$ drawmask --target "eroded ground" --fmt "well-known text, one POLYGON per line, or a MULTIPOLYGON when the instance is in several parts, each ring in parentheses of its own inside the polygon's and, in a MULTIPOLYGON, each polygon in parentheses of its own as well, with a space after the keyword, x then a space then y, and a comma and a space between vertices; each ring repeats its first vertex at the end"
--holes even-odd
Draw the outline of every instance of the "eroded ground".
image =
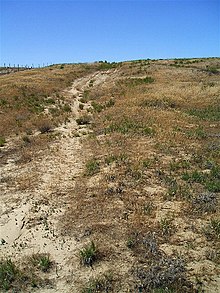
MULTIPOLYGON (((2 275, 8 270, 3 265, 5 260, 12 260, 8 264, 12 277, 7 279, 0 289, 34 292, 213 292, 219 292, 219 240, 220 236, 219 199, 220 186, 219 143, 219 106, 220 84, 219 73, 206 69, 215 64, 219 65, 219 60, 204 60, 194 63, 163 61, 141 61, 122 63, 105 70, 98 70, 75 79, 71 86, 61 91, 57 97, 66 113, 63 122, 49 128, 48 121, 32 133, 8 136, 1 149, 0 158, 1 193, 0 250, 2 275)), ((56 110, 54 102, 44 105, 44 117, 48 118, 56 110)))

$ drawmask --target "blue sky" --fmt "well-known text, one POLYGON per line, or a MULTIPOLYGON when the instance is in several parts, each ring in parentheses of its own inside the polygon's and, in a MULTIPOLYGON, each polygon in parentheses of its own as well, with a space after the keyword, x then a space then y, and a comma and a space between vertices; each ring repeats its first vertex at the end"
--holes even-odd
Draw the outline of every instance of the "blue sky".
POLYGON ((133 1, 119 0, 80 1, 68 0, 1 0, 1 9, 0 62, 8 64, 35 64, 85 62, 89 62, 101 60, 118 61, 140 59, 146 59, 200 57, 220 57, 220 0, 175 0, 171 1, 161 0, 137 0, 133 1))

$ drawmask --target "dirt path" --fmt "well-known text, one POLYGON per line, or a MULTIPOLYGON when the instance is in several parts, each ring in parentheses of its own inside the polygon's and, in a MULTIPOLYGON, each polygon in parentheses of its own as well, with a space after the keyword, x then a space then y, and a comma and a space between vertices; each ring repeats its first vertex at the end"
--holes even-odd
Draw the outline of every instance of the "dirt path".
MULTIPOLYGON (((97 85, 105 82, 112 77, 112 71, 109 72, 99 72, 76 80, 69 89, 65 90, 63 94, 70 105, 72 110, 70 121, 54 129, 54 133, 60 133, 57 140, 49 146, 47 150, 41 153, 30 162, 28 162, 24 165, 20 165, 16 163, 17 158, 12 153, 8 157, 6 163, 1 166, 0 171, 0 188, 1 192, 0 201, 0 257, 10 257, 13 259, 22 259, 34 253, 50 253, 51 259, 55 261, 56 268, 50 273, 49 278, 54 281, 55 286, 51 288, 38 289, 38 292, 69 292, 70 288, 66 283, 68 276, 72 274, 72 268, 68 263, 70 256, 78 254, 79 249, 77 240, 61 235, 58 228, 60 219, 70 204, 71 198, 70 194, 74 190, 76 178, 83 172, 85 163, 89 153, 83 146, 83 138, 91 131, 86 125, 78 126, 75 120, 80 116, 79 101, 85 91, 89 86, 90 79, 97 85), (23 188, 18 184, 19 178, 23 178, 23 188)), ((13 140, 4 147, 10 151, 15 145, 17 140, 13 140)), ((84 107, 85 111, 90 105, 89 101, 84 107)), ((77 292, 72 287, 71 292, 77 292)))

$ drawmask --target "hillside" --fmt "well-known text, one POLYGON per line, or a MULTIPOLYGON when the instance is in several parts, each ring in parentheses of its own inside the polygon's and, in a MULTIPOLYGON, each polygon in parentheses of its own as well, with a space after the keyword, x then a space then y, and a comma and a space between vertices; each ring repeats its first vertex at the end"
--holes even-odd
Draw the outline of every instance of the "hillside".
POLYGON ((220 58, 202 59, 142 60, 113 63, 99 62, 92 64, 63 64, 12 73, 0 76, 0 283, 0 291, 19 292, 149 292, 155 293, 204 292, 210 293, 219 292, 220 284, 220 213, 219 202, 220 186, 220 58))

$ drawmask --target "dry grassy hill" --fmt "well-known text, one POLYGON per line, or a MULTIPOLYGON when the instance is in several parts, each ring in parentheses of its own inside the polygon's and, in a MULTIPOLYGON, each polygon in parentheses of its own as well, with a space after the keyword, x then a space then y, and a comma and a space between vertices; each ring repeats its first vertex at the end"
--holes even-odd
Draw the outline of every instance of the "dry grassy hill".
POLYGON ((140 60, 117 63, 71 64, 56 65, 40 69, 34 69, 0 76, 0 182, 1 194, 0 203, 0 291, 16 292, 150 292, 155 293, 220 292, 220 244, 220 207, 220 58, 204 59, 148 60, 140 60))

